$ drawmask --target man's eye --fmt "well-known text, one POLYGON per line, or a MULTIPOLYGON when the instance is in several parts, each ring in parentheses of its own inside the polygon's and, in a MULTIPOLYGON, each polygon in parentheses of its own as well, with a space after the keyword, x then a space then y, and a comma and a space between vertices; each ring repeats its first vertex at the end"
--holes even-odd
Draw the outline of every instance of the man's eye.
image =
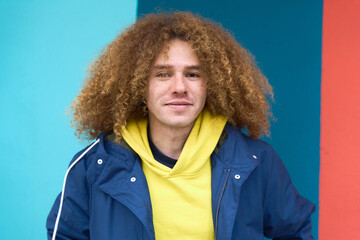
POLYGON ((155 76, 158 77, 162 78, 166 77, 170 77, 170 74, 165 72, 161 73, 159 73, 155 76))
POLYGON ((197 73, 188 73, 187 76, 191 78, 196 78, 201 76, 197 73))

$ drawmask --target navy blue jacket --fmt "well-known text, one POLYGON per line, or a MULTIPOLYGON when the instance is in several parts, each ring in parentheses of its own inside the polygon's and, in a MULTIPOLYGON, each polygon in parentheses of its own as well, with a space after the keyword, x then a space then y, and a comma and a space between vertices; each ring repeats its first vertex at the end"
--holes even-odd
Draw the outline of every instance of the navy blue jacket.
MULTIPOLYGON (((230 126, 226 126, 227 137, 220 147, 211 155, 212 173, 212 210, 216 240, 263 240, 263 236, 275 239, 314 239, 311 235, 311 215, 314 210, 314 205, 304 198, 300 196, 292 184, 289 176, 283 164, 275 152, 268 144, 258 140, 253 140, 230 126)), ((133 240, 155 240, 152 216, 152 208, 146 179, 141 167, 141 159, 126 148, 105 139, 103 134, 99 136, 100 141, 70 170, 67 181, 64 196, 63 206, 56 239, 81 239, 104 240, 120 239, 133 240)), ((51 239, 59 204, 60 194, 55 202, 47 220, 48 239, 51 239)), ((74 156, 75 160, 84 150, 74 156)))

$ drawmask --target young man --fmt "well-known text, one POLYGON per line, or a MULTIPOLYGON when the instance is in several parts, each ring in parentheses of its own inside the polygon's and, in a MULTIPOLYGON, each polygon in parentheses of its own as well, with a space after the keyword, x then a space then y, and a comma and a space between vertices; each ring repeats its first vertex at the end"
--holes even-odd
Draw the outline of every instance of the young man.
POLYGON ((90 69, 90 76, 81 92, 73 103, 75 125, 78 134, 98 139, 93 144, 77 154, 71 164, 65 178, 63 190, 57 199, 48 217, 47 226, 49 239, 216 239, 243 239, 250 240, 261 239, 265 236, 276 239, 312 239, 310 215, 314 212, 314 205, 299 195, 291 183, 288 173, 275 152, 268 144, 256 139, 263 134, 269 134, 269 119, 271 115, 267 99, 272 97, 272 89, 253 61, 249 53, 238 44, 234 38, 218 25, 189 13, 177 13, 148 15, 140 19, 112 42, 90 69), (243 128, 247 130, 248 136, 242 133, 243 128))

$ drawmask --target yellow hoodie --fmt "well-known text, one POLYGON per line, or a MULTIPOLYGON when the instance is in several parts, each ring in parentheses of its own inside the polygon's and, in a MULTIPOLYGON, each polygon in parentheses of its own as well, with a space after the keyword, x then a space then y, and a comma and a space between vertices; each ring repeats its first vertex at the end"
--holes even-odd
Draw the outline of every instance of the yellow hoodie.
POLYGON ((175 166, 171 169, 155 160, 153 156, 148 142, 147 129, 147 120, 137 121, 130 121, 126 127, 121 130, 122 135, 124 139, 133 150, 139 155, 142 160, 142 167, 146 177, 149 189, 153 212, 153 219, 155 231, 155 237, 157 240, 196 239, 214 239, 214 231, 212 215, 211 196, 211 167, 210 156, 215 148, 226 123, 226 118, 219 116, 212 116, 209 111, 204 110, 197 118, 175 166))

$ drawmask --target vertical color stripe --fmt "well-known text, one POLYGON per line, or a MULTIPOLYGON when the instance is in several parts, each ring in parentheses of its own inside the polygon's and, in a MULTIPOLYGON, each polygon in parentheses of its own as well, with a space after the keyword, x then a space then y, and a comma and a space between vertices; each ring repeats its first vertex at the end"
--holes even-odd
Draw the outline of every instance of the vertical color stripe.
MULTIPOLYGON (((272 136, 264 139, 271 144, 280 156, 290 174, 293 184, 298 190, 300 194, 316 204, 316 210, 318 210, 318 188, 320 156, 320 106, 321 76, 321 57, 323 0, 308 1, 260 0, 247 1, 243 0, 200 1, 186 0, 138 0, 138 16, 159 10, 185 10, 195 12, 219 22, 232 33, 242 45, 253 53, 263 73, 267 76, 275 91, 275 102, 273 106, 273 113, 277 120, 271 124, 272 136)), ((318 231, 318 211, 312 217, 313 227, 312 233, 317 239, 318 231)))
POLYGON ((114 39, 118 32, 136 19, 137 0, 77 1, 68 0, 58 1, 39 0, 31 1, 0 1, 0 134, 0 151, 1 155, 0 180, 1 191, 0 204, 0 240, 27 239, 46 239, 46 219, 57 195, 61 190, 62 180, 72 156, 87 145, 87 141, 80 141, 73 135, 74 129, 69 127, 70 117, 66 116, 65 109, 75 97, 85 76, 86 69, 103 47, 114 39))
POLYGON ((359 179, 360 161, 359 141, 360 131, 360 75, 359 71, 360 63, 360 0, 324 0, 323 23, 322 83, 321 143, 320 201, 319 240, 342 239, 360 239, 360 183, 359 179))

